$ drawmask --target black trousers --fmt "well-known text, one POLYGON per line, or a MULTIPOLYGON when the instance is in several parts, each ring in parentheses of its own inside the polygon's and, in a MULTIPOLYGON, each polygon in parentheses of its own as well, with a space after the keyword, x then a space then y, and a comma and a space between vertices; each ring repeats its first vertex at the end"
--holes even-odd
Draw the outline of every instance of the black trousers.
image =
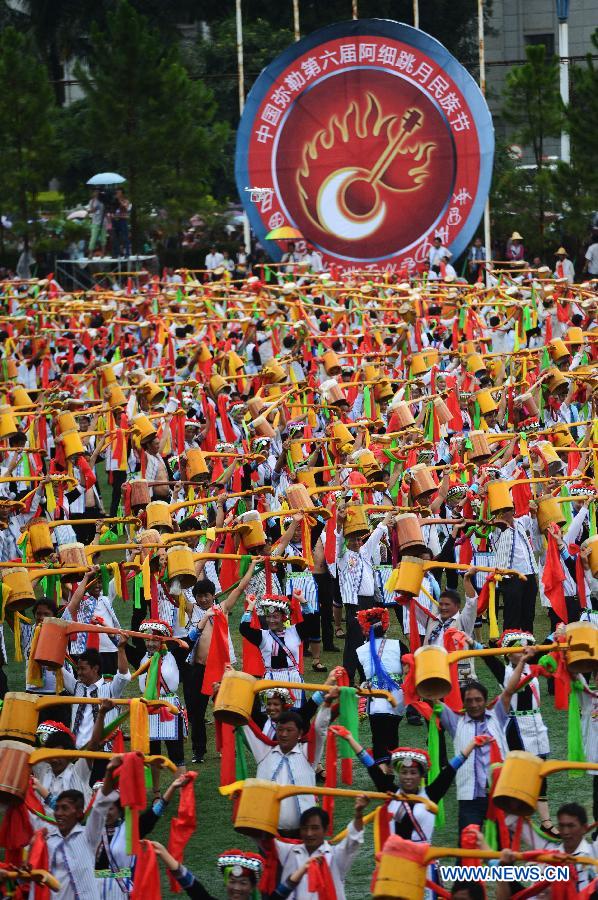
MULTIPOLYGON (((565 598, 568 617, 568 622, 574 622, 579 621, 581 614, 581 605, 578 597, 574 596, 569 596, 565 598)), ((548 609, 548 616, 553 630, 553 632, 559 622, 559 618, 550 606, 548 609)))
POLYGON ((387 713, 377 713, 369 716, 369 720, 372 736, 372 752, 376 762, 384 761, 389 759, 391 752, 399 746, 399 726, 401 717, 387 713))
POLYGON ((335 586, 335 581, 329 573, 320 573, 313 576, 317 586, 318 594, 318 601, 320 609, 320 622, 322 642, 324 651, 331 650, 334 646, 333 623, 333 601, 335 586))
POLYGON ((102 667, 102 675, 116 675, 118 664, 118 652, 100 652, 100 655, 102 667))
POLYGON ((461 846, 461 836, 463 828, 471 824, 476 824, 481 827, 486 815, 488 807, 488 797, 469 800, 458 800, 458 820, 459 846, 461 846))
POLYGON ((357 619, 357 614, 360 610, 373 608, 375 604, 375 597, 359 595, 357 604, 345 604, 346 618, 346 633, 343 657, 343 665, 349 676, 349 683, 353 683, 357 671, 361 681, 365 681, 365 674, 359 662, 356 651, 359 646, 364 642, 364 637, 357 619))
POLYGON ((127 475, 127 471, 116 470, 111 471, 112 481, 112 492, 110 508, 110 516, 113 517, 117 515, 118 509, 120 502, 123 484, 125 483, 127 475))
POLYGON ((207 738, 205 718, 210 696, 201 692, 205 668, 203 664, 186 665, 183 682, 184 695, 191 736, 193 756, 201 757, 205 755, 207 747, 207 738))
POLYGON ((7 677, 2 665, 0 663, 0 700, 3 700, 5 695, 8 690, 8 682, 7 677))
POLYGON ((516 577, 503 578, 500 582, 499 592, 503 602, 503 629, 519 629, 529 631, 533 633, 534 629, 535 606, 538 589, 537 577, 532 574, 526 576, 526 580, 524 581, 516 577))
MULTIPOLYGON (((439 568, 435 568, 430 572, 440 584, 442 572, 444 572, 446 577, 446 589, 458 590, 459 573, 452 569, 444 569, 441 565, 439 568)), ((445 543, 440 553, 435 559, 435 561, 448 563, 449 562, 455 563, 455 541, 451 536, 445 543)))

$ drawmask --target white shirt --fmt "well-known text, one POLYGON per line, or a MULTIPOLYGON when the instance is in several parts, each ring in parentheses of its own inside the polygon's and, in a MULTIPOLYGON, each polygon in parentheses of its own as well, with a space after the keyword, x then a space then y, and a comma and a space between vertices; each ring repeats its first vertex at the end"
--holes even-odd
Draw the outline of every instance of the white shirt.
MULTIPOLYGON (((337 900, 346 900, 344 883, 351 865, 362 846, 364 841, 364 832, 356 830, 352 821, 347 828, 347 836, 338 844, 332 847, 327 840, 316 850, 316 855, 324 857, 329 867, 335 887, 337 900)), ((275 841, 279 860, 282 866, 281 882, 286 882, 294 872, 308 860, 310 856, 304 844, 295 845, 279 841, 275 841)), ((308 890, 308 880, 307 875, 302 878, 295 890, 289 895, 289 900, 317 900, 318 895, 308 890)))
POLYGON ((86 806, 91 796, 91 788, 89 783, 90 771, 90 763, 85 759, 78 759, 68 765, 62 773, 55 775, 52 771, 50 764, 46 762, 39 763, 34 766, 34 774, 44 788, 48 790, 56 799, 61 792, 67 790, 77 790, 84 794, 86 806))
POLYGON ((223 254, 218 251, 214 253, 207 253, 205 260, 205 265, 207 269, 211 271, 223 265, 224 258, 223 254))
POLYGON ((592 275, 598 275, 598 242, 593 242, 588 248, 585 255, 585 259, 588 263, 587 268, 588 273, 592 275))
POLYGON ((373 555, 386 531, 384 526, 378 525, 368 539, 361 547, 357 553, 343 548, 344 537, 342 532, 336 532, 337 562, 341 595, 343 603, 353 605, 358 604, 358 596, 373 596, 375 591, 374 567, 373 555))
MULTIPOLYGON (((47 827, 47 840, 50 872, 60 881, 60 889, 51 895, 57 900, 101 900, 100 881, 95 878, 95 861, 97 849, 110 805, 118 800, 118 793, 114 791, 107 795, 99 792, 85 824, 77 824, 65 838, 55 826, 51 826, 34 816, 30 816, 34 828, 47 827)), ((29 900, 34 900, 36 888, 32 883, 29 894, 29 900)))
MULTIPOLYGON (((111 681, 105 681, 102 677, 94 684, 87 686, 76 680, 73 674, 67 668, 62 668, 65 692, 76 697, 90 697, 93 691, 97 691, 96 696, 100 698, 122 698, 126 684, 131 680, 130 672, 123 674, 117 672, 111 681)), ((88 743, 92 735, 95 719, 93 712, 94 704, 84 704, 83 709, 83 714, 80 725, 76 734, 76 747, 81 748, 88 743)), ((105 718, 105 725, 119 715, 119 710, 115 709, 110 711, 105 718)), ((73 703, 71 726, 73 730, 77 716, 78 705, 73 703)), ((95 704, 96 714, 99 707, 95 704)))

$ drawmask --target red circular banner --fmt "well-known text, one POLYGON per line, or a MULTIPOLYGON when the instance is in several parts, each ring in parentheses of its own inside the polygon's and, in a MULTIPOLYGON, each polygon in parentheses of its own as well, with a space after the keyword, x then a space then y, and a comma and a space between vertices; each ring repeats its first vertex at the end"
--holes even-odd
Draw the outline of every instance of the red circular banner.
POLYGON ((461 252, 479 222, 489 185, 493 148, 493 132, 487 106, 471 77, 438 42, 421 32, 398 23, 374 20, 330 26, 289 48, 260 76, 250 95, 240 128, 237 149, 237 182, 254 230, 262 240, 269 231, 283 225, 295 226, 328 260, 346 268, 412 268, 425 259, 436 234, 456 253, 461 252))

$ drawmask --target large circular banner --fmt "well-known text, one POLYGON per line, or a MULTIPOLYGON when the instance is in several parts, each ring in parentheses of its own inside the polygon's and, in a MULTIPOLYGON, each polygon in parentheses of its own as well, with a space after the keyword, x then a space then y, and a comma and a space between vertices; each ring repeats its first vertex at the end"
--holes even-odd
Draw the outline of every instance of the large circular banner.
MULTIPOLYGON (((268 232, 283 225, 292 226, 319 249, 325 260, 346 271, 358 268, 412 269, 426 259, 434 237, 439 235, 456 257, 465 249, 479 224, 490 185, 494 146, 492 119, 484 98, 472 77, 436 39, 407 25, 389 20, 366 19, 346 22, 323 28, 288 48, 261 73, 248 96, 237 137, 236 176, 238 190, 256 235, 263 243, 268 232)), ((270 241, 264 243, 273 259, 280 259, 281 247, 270 241)))

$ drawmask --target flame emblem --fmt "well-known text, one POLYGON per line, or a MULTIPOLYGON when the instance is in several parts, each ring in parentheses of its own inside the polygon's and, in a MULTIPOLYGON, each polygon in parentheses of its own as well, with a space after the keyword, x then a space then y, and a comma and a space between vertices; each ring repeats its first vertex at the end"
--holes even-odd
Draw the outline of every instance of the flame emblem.
POLYGON ((425 124, 425 115, 419 108, 409 107, 402 117, 395 114, 384 116, 378 98, 371 92, 367 92, 364 104, 352 100, 343 118, 332 115, 327 127, 319 130, 303 148, 301 165, 296 176, 297 189, 304 212, 318 229, 350 241, 356 241, 372 236, 383 226, 388 212, 402 195, 416 191, 423 185, 429 173, 430 158, 436 147, 436 143, 417 140, 416 134, 425 124), (339 167, 339 161, 344 155, 350 160, 367 158, 367 166, 348 165, 339 167))

